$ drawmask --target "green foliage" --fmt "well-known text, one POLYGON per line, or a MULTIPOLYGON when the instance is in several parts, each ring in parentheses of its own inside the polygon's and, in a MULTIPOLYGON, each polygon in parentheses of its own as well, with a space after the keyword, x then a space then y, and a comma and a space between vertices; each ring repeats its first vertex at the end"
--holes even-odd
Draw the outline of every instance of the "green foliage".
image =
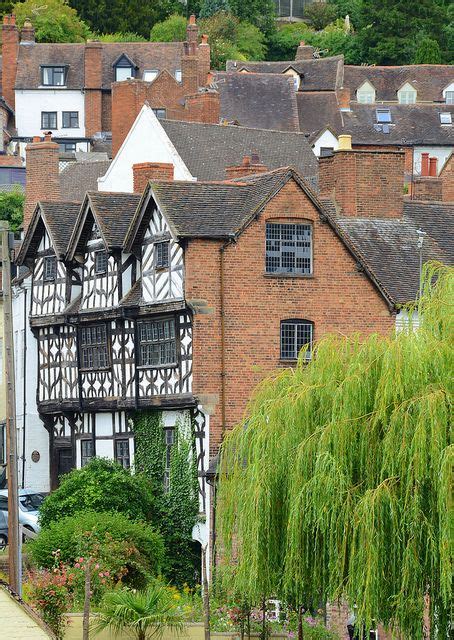
POLYGON ((249 0, 246 2, 243 0, 229 0, 232 13, 242 21, 246 21, 254 25, 268 37, 275 31, 275 20, 276 12, 274 0, 249 0))
POLYGON ((356 28, 360 22, 360 18, 362 6, 362 0, 328 0, 329 4, 333 5, 336 9, 338 17, 344 18, 348 15, 354 28, 356 28))
POLYGON ((118 572, 120 567, 125 567, 127 571, 124 581, 136 587, 143 587, 150 575, 156 575, 160 572, 164 559, 164 547, 161 535, 144 522, 131 522, 125 515, 118 513, 99 513, 87 511, 66 517, 43 528, 36 539, 29 543, 28 549, 33 565, 42 568, 53 568, 55 560, 55 554, 58 553, 62 563, 73 565, 77 562, 81 554, 85 555, 91 551, 86 548, 88 536, 97 546, 97 553, 111 573, 118 572))
POLYGON ((161 638, 167 629, 178 634, 184 630, 184 620, 170 591, 162 584, 158 582, 152 582, 144 592, 136 592, 129 590, 116 591, 106 594, 102 604, 101 612, 93 625, 96 633, 108 629, 112 634, 119 635, 127 633, 129 637, 145 640, 152 637, 161 638))
POLYGON ((0 16, 11 13, 14 2, 14 0, 0 0, 0 16))
POLYGON ((324 29, 327 25, 332 23, 337 17, 338 11, 334 5, 323 2, 315 2, 305 7, 304 13, 305 17, 309 20, 313 28, 318 31, 324 29))
POLYGON ((35 35, 37 42, 44 42, 53 43, 62 42, 82 42, 88 38, 90 34, 90 30, 86 23, 81 20, 77 14, 76 10, 69 6, 67 0, 47 0, 44 2, 41 0, 26 0, 23 2, 16 2, 13 8, 13 12, 15 13, 18 26, 21 27, 27 17, 31 20, 35 29, 35 35))
POLYGON ((317 344, 312 362, 306 366, 303 355, 296 368, 280 372, 260 386, 247 416, 247 429, 241 424, 228 435, 222 449, 217 518, 220 548, 225 549, 225 584, 253 602, 269 593, 315 610, 319 603, 342 598, 358 606, 358 623, 369 627, 374 619, 382 621, 406 638, 422 640, 426 593, 430 598, 430 626, 440 637, 448 637, 452 587, 453 551, 451 529, 453 519, 452 482, 454 447, 452 443, 453 361, 454 317, 451 310, 454 293, 454 268, 426 264, 422 282, 422 293, 417 309, 421 326, 416 330, 411 326, 392 336, 348 337, 328 336, 317 344))
POLYGON ((151 30, 150 37, 151 41, 164 42, 182 42, 186 40, 186 27, 187 23, 185 17, 178 14, 173 14, 162 22, 156 23, 151 30))
POLYGON ((82 468, 73 470, 62 478, 60 486, 46 498, 40 509, 40 522, 43 527, 47 527, 53 522, 82 511, 113 512, 123 513, 133 520, 137 519, 146 520, 151 518, 153 514, 153 504, 152 487, 145 477, 132 474, 114 461, 99 458, 95 458, 82 468))
POLYGON ((119 33, 99 34, 95 37, 102 42, 123 42, 127 43, 134 42, 147 42, 146 38, 136 33, 127 32, 125 33, 119 33))
POLYGON ((12 231, 17 231, 22 224, 23 216, 24 195, 21 189, 17 187, 18 188, 10 192, 0 192, 0 220, 4 220, 9 222, 12 231))
POLYGON ((44 621, 53 632, 57 640, 63 640, 66 626, 64 615, 70 608, 69 589, 69 576, 65 569, 62 570, 54 568, 54 570, 35 571, 28 574, 30 588, 29 591, 29 598, 32 604, 40 613, 44 621))
POLYGON ((196 459, 191 425, 179 421, 175 428, 175 441, 171 451, 170 461, 169 490, 165 492, 164 483, 164 476, 166 461, 166 451, 161 413, 157 411, 139 412, 134 420, 134 430, 136 441, 135 454, 136 470, 139 474, 144 475, 151 481, 155 503, 155 517, 153 521, 163 536, 166 550, 166 561, 163 569, 166 576, 174 585, 193 584, 196 570, 201 559, 197 557, 195 545, 192 540, 192 530, 197 520, 198 510, 198 493, 196 459))
POLYGON ((210 17, 219 11, 230 12, 230 6, 228 0, 202 0, 200 5, 199 18, 206 18, 210 17))
POLYGON ((418 39, 412 62, 414 64, 440 64, 442 61, 442 56, 440 47, 437 41, 427 36, 423 36, 418 39))

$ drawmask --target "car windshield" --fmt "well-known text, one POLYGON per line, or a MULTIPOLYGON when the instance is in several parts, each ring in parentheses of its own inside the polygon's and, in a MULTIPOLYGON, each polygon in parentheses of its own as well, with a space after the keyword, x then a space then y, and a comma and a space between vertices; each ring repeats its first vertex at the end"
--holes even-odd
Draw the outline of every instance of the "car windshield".
POLYGON ((44 495, 38 493, 36 494, 30 494, 20 497, 19 499, 22 510, 27 511, 37 511, 41 505, 44 499, 44 495))

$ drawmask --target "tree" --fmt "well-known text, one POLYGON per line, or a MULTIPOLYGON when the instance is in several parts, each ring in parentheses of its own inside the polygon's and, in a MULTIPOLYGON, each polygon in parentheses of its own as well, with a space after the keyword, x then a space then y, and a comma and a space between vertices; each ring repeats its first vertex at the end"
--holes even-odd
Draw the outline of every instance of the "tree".
POLYGON ((57 520, 83 511, 110 512, 124 513, 133 520, 141 519, 148 520, 152 518, 154 506, 151 484, 143 477, 139 475, 133 475, 117 463, 106 459, 94 458, 86 465, 80 469, 76 469, 62 477, 60 486, 46 498, 40 509, 40 523, 44 527, 57 520))
POLYGON ((37 42, 46 42, 50 43, 63 42, 82 42, 88 38, 90 34, 89 28, 79 17, 74 9, 68 5, 67 0, 47 0, 44 2, 41 0, 26 0, 23 2, 16 2, 12 10, 15 14, 18 26, 21 27, 27 18, 31 20, 35 29, 35 34, 37 42))
POLYGON ((225 550, 225 583, 254 602, 270 594, 310 608, 332 599, 345 598, 350 605, 357 604, 358 626, 380 620, 406 638, 422 640, 427 597, 430 603, 430 625, 440 639, 449 637, 453 554, 451 529, 454 513, 451 489, 454 449, 452 442, 452 363, 454 322, 450 306, 454 295, 454 269, 437 264, 425 266, 418 308, 420 328, 409 326, 398 334, 365 338, 332 336, 322 339, 315 348, 313 361, 307 364, 303 353, 296 368, 280 372, 260 386, 245 421, 226 437, 222 450, 217 509, 219 549, 225 550))
POLYGON ((99 633, 107 629, 112 633, 120 635, 126 632, 128 636, 140 640, 146 640, 152 637, 161 638, 166 630, 181 632, 184 628, 184 619, 175 602, 170 591, 163 585, 158 582, 154 582, 143 592, 134 592, 130 590, 124 590, 107 593, 103 601, 100 612, 94 625, 95 633, 99 633))
POLYGON ((142 36, 135 33, 127 32, 123 33, 117 33, 101 34, 97 35, 97 39, 103 42, 146 42, 147 40, 142 36))
POLYGON ((268 37, 275 31, 275 25, 276 9, 274 0, 249 0, 245 3, 244 0, 229 0, 230 6, 233 14, 238 17, 242 21, 246 21, 254 25, 268 37))
POLYGON ((24 194, 18 185, 17 188, 13 188, 13 191, 7 192, 0 192, 0 220, 4 220, 9 222, 12 231, 16 231, 22 226, 23 216, 24 194))
POLYGON ((0 16, 11 13, 12 8, 14 3, 14 0, 0 0, 0 16))
POLYGON ((173 14, 162 22, 156 23, 151 30, 150 39, 157 42, 182 42, 186 40, 186 26, 187 26, 185 17, 178 14, 173 14))
POLYGON ((422 36, 417 42, 417 44, 412 61, 413 64, 440 64, 442 61, 442 56, 440 47, 437 41, 427 36, 422 36))
POLYGON ((309 20, 314 29, 318 31, 324 29, 329 24, 333 22, 336 18, 338 13, 337 9, 334 5, 323 2, 317 2, 310 4, 305 8, 304 13, 305 17, 309 20))
POLYGON ((202 18, 206 18, 210 17, 216 13, 220 11, 230 12, 230 6, 228 0, 202 0, 200 8, 199 17, 202 18))

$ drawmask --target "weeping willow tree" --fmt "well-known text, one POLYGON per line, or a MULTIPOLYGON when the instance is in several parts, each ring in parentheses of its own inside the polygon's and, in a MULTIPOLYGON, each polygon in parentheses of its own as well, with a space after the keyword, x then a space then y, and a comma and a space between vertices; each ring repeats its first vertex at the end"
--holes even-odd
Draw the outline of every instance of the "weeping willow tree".
POLYGON ((234 568, 221 574, 228 587, 255 603, 265 596, 278 595, 288 601, 316 609, 323 602, 340 598, 357 607, 358 622, 369 626, 377 619, 405 637, 417 640, 423 637, 423 621, 429 605, 431 638, 448 638, 453 556, 452 526, 453 522, 452 476, 454 457, 450 426, 452 422, 453 330, 454 270, 433 263, 425 268, 421 297, 416 308, 420 323, 419 329, 411 326, 393 336, 350 337, 328 336, 318 343, 309 366, 303 356, 295 369, 282 371, 260 385, 248 410, 246 422, 229 433, 222 448, 217 518, 224 565, 234 568))

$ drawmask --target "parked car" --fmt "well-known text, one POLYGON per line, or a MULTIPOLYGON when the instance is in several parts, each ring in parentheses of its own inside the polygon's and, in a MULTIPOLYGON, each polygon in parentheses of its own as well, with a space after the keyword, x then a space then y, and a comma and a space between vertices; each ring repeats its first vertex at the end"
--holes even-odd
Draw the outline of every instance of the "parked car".
MULTIPOLYGON (((40 527, 38 521, 38 511, 45 497, 45 495, 29 489, 21 489, 19 492, 19 523, 25 528, 35 533, 39 533, 40 527)), ((0 548, 7 543, 8 537, 8 490, 0 490, 0 548)))

